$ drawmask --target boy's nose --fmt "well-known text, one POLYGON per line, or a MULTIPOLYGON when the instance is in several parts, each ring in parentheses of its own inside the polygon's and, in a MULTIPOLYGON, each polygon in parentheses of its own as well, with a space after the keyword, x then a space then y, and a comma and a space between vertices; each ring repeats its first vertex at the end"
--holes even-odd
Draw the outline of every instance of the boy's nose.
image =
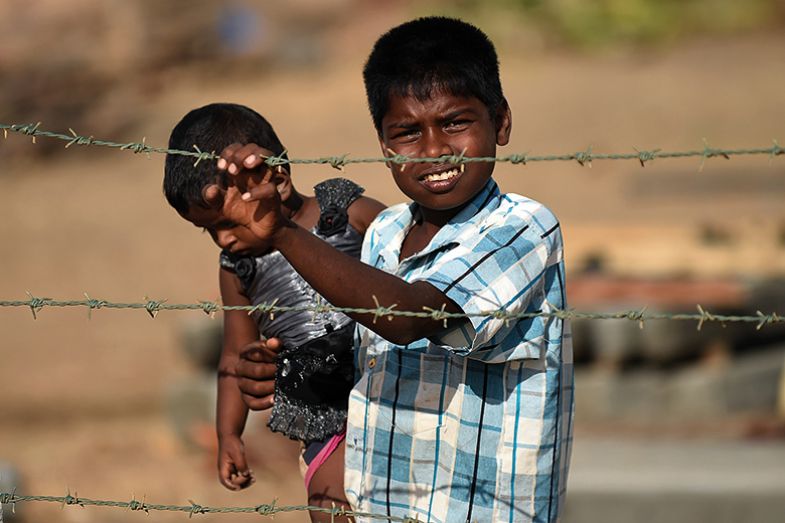
POLYGON ((227 250, 231 250, 232 244, 236 243, 236 239, 234 235, 229 231, 217 231, 215 239, 216 243, 223 249, 227 250))
POLYGON ((423 152, 425 157, 436 157, 453 154, 452 150, 446 137, 438 130, 428 130, 423 137, 423 152))

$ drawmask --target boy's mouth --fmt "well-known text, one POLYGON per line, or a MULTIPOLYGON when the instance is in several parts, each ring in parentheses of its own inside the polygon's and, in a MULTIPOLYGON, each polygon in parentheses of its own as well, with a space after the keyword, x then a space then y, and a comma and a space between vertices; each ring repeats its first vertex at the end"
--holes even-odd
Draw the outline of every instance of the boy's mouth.
POLYGON ((445 192, 452 188, 462 175, 463 169, 455 167, 451 169, 428 173, 419 177, 419 182, 432 192, 445 192))

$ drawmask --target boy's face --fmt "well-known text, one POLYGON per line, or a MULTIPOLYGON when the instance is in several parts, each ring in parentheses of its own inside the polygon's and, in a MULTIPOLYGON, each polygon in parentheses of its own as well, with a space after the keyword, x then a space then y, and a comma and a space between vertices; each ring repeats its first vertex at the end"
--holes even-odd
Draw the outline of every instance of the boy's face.
MULTIPOLYGON (((421 101, 412 96, 391 96, 388 110, 382 120, 379 138, 384 154, 400 154, 412 157, 434 157, 463 154, 467 157, 496 156, 496 145, 508 144, 511 127, 511 114, 506 103, 494 120, 485 104, 475 97, 464 97, 435 91, 429 100, 421 101)), ((471 162, 462 166, 449 163, 413 163, 402 165, 392 163, 390 167, 396 183, 403 193, 425 208, 439 211, 459 209, 480 191, 492 174, 494 167, 493 162, 471 162)))
POLYGON ((209 204, 205 206, 197 205, 191 205, 190 209, 182 217, 197 227, 201 228, 210 235, 214 242, 221 248, 235 254, 257 256, 264 254, 269 250, 269 244, 253 235, 249 229, 228 219, 224 214, 222 206, 223 198, 217 196, 218 205, 209 204))
MULTIPOLYGON (((227 215, 235 205, 243 207, 247 205, 241 198, 242 194, 258 184, 267 181, 274 183, 281 198, 285 203, 295 193, 289 173, 285 168, 276 170, 256 168, 252 170, 244 170, 230 179, 230 185, 224 188, 216 184, 208 184, 202 191, 203 202, 191 204, 187 212, 180 215, 187 221, 209 233, 214 242, 221 248, 235 254, 254 256, 266 254, 270 248, 269 242, 258 238, 249 228, 230 219, 227 215)), ((273 154, 266 150, 261 150, 266 155, 273 154)))

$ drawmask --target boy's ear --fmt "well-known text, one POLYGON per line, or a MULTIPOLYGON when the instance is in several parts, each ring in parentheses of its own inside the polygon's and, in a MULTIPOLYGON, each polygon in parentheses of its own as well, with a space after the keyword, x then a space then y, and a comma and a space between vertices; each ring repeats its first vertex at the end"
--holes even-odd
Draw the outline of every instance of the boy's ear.
POLYGON ((511 133, 512 121, 511 109, 505 98, 499 108, 498 108, 495 121, 496 121, 496 143, 500 146, 508 145, 511 133))
POLYGON ((264 168, 264 166, 258 171, 245 172, 240 174, 243 178, 242 182, 244 190, 248 191, 264 183, 272 183, 276 186, 279 193, 284 200, 292 190, 291 176, 287 165, 264 168))
MULTIPOLYGON (((395 154, 395 152, 387 146, 385 142, 381 132, 377 132, 377 137, 381 151, 383 156, 387 157, 395 154)), ((391 162, 384 162, 387 168, 391 168, 392 164, 391 162)))

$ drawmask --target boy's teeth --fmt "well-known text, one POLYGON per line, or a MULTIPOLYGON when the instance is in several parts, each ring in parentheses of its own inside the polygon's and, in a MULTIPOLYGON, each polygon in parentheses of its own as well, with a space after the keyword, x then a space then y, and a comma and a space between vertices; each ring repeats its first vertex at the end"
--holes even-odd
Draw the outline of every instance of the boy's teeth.
POLYGON ((437 181, 442 181, 447 180, 457 175, 458 171, 459 170, 455 169, 441 173, 434 174, 428 175, 423 179, 428 182, 437 181))

